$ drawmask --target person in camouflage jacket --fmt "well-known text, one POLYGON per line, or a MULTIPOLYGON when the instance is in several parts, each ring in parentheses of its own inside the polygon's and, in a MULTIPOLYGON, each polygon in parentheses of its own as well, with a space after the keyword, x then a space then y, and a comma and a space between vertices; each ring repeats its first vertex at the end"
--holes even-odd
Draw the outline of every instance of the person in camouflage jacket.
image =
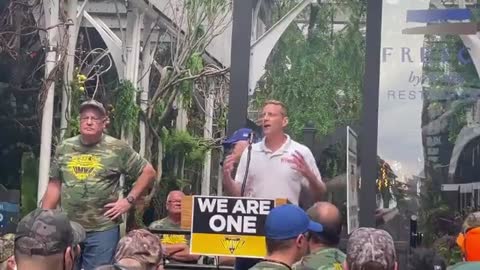
POLYGON ((112 263, 115 249, 119 240, 119 226, 122 222, 122 215, 130 209, 140 195, 153 183, 156 173, 152 166, 125 142, 104 134, 104 131, 108 123, 108 117, 102 104, 93 100, 80 104, 80 135, 63 140, 57 147, 50 169, 50 180, 42 204, 42 208, 55 209, 60 202, 62 208, 67 212, 70 219, 82 225, 87 232, 87 236, 82 245, 82 253, 79 263, 79 268, 92 269, 100 265, 112 263), (119 199, 119 195, 121 191, 120 180, 121 175, 125 176, 126 181, 137 181, 126 198, 119 199))
MULTIPOLYGON (((177 234, 160 234, 161 239, 167 262, 192 263, 197 263, 200 256, 196 255, 191 255, 189 251, 190 237, 189 235, 177 234)), ((182 191, 175 190, 168 193, 166 206, 167 208, 168 216, 160 220, 152 222, 149 226, 149 229, 154 231, 157 230, 180 230, 181 214, 181 202, 185 195, 182 191)))
POLYGON ((294 270, 343 270, 343 264, 347 256, 340 250, 337 247, 340 241, 340 237, 342 226, 340 212, 335 205, 327 202, 318 202, 307 210, 307 213, 310 219, 323 225, 323 230, 321 233, 311 234, 309 240, 309 246, 310 254, 302 258, 302 260, 292 266, 294 270))
POLYGON ((80 224, 70 221, 66 213, 58 209, 43 209, 37 208, 22 218, 18 224, 15 236, 14 249, 15 260, 19 270, 75 270, 75 261, 80 254, 80 249, 79 244, 86 238, 86 232, 80 224))
POLYGON ((372 228, 362 227, 353 231, 350 236, 347 243, 347 257, 343 267, 347 270, 381 269, 384 270, 398 270, 397 256, 392 236, 384 230, 372 228))
POLYGON ((163 256, 162 247, 159 237, 144 229, 139 229, 131 231, 119 241, 116 252, 115 257, 116 264, 124 269, 137 269, 142 270, 159 269, 163 269, 163 256))
POLYGON ((16 265, 14 257, 14 243, 15 235, 13 234, 6 234, 1 237, 0 238, 0 270, 14 270, 16 269, 16 265))

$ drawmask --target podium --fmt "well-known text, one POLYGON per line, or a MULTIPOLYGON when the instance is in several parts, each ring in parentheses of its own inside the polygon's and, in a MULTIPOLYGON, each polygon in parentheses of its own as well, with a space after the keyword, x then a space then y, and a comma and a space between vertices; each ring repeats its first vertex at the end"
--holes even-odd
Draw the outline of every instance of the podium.
POLYGON ((264 227, 265 219, 272 208, 288 203, 287 199, 269 199, 237 197, 209 196, 185 196, 182 201, 181 229, 190 231, 190 253, 193 254, 211 256, 246 257, 255 258, 264 258, 267 253, 266 248, 264 227))

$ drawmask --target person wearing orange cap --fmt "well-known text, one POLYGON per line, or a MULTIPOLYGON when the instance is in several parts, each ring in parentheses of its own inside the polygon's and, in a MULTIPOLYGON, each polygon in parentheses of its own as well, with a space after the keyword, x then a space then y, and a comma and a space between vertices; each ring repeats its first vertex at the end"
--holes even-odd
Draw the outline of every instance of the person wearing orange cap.
POLYGON ((464 261, 451 266, 446 269, 453 270, 461 270, 480 269, 480 211, 474 212, 468 215, 464 222, 462 228, 462 232, 458 236, 456 242, 460 248, 464 257, 464 261))

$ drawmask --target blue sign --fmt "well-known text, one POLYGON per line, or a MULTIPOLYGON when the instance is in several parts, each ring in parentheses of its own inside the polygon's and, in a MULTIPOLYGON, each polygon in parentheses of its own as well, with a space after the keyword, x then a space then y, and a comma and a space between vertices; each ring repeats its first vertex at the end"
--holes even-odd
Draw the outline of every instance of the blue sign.
POLYGON ((0 235, 8 233, 14 233, 16 230, 16 226, 17 226, 20 214, 20 207, 19 202, 20 196, 18 190, 10 190, 8 191, 0 191, 0 235))
POLYGON ((433 9, 431 10, 407 10, 407 22, 431 23, 432 22, 447 22, 447 20, 467 20, 471 19, 472 15, 470 9, 433 9))

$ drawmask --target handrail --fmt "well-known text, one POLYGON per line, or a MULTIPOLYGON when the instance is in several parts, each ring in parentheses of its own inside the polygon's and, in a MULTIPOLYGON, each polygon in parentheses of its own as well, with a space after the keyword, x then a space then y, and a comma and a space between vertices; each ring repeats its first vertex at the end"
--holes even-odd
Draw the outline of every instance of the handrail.
MULTIPOLYGON (((207 269, 228 270, 232 270, 235 268, 231 266, 225 266, 214 264, 210 264, 176 263, 172 263, 168 262, 168 264, 164 259, 164 269, 207 269)), ((151 233, 158 234, 166 234, 187 235, 191 235, 191 231, 190 230, 180 229, 148 229, 151 233)))
POLYGON ((211 265, 203 264, 193 264, 175 263, 164 264, 164 269, 210 269, 227 270, 231 270, 235 268, 231 266, 229 266, 211 265))
POLYGON ((151 233, 158 234, 169 234, 186 235, 191 235, 191 231, 190 230, 178 229, 148 229, 151 233))

